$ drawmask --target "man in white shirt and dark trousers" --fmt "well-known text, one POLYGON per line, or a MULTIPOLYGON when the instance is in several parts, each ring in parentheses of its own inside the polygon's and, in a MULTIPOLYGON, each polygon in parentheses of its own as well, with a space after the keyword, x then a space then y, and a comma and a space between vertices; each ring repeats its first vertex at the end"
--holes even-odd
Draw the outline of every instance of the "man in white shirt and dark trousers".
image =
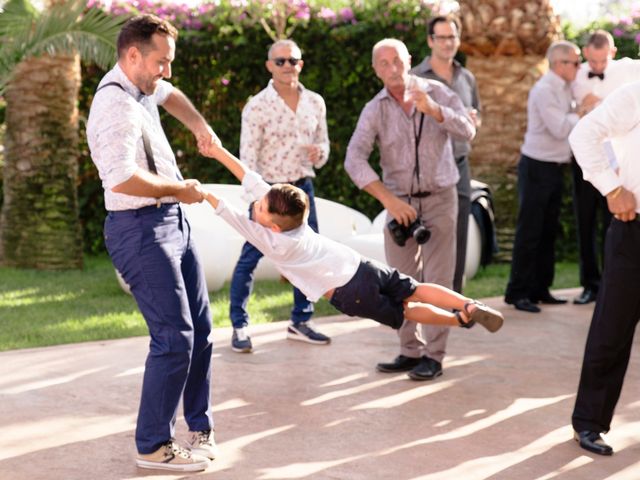
POLYGON ((171 24, 153 15, 142 15, 131 19, 123 26, 118 38, 118 63, 101 81, 92 103, 87 125, 87 136, 91 154, 103 184, 107 214, 104 230, 105 244, 115 267, 129 286, 148 327, 151 340, 145 367, 135 438, 138 454, 136 461, 138 467, 179 471, 205 470, 217 451, 213 436, 213 422, 210 402, 211 316, 204 274, 190 234, 190 227, 179 202, 190 203, 201 202, 205 196, 198 180, 183 180, 161 124, 157 106, 161 105, 191 130, 200 142, 217 142, 215 134, 183 93, 164 80, 170 78, 178 32, 171 24), (190 431, 188 441, 191 449, 184 448, 173 439, 180 400, 184 405, 184 417, 190 431))
POLYGON ((549 70, 534 86, 529 94, 527 109, 527 128, 518 166, 518 182, 519 208, 512 257, 511 272, 505 295, 505 302, 519 310, 534 313, 541 312, 536 303, 557 304, 566 303, 565 299, 556 298, 548 291, 553 281, 555 265, 555 239, 558 228, 563 185, 564 166, 569 164, 572 156, 567 137, 580 117, 572 112, 573 100, 569 83, 574 80, 580 64, 579 48, 570 42, 561 41, 552 43, 547 52, 549 70))
MULTIPOLYGON (((605 199, 591 184, 583 179, 582 171, 577 163, 572 161, 574 192, 574 205, 577 223, 579 247, 580 282, 584 291, 572 301, 576 304, 585 304, 595 301, 600 284, 601 272, 599 255, 602 251, 605 234, 611 218, 605 199), (602 216, 600 229, 598 215, 599 211, 602 216)), ((572 85, 573 94, 579 107, 578 112, 581 116, 591 111, 607 96, 619 87, 637 80, 640 76, 640 61, 627 58, 613 61, 616 51, 612 35, 604 30, 598 30, 591 34, 583 51, 583 55, 587 62, 583 63, 572 85)))
MULTIPOLYGON (((315 232, 319 231, 314 197, 313 178, 316 170, 327 162, 329 153, 329 142, 326 121, 326 106, 321 96, 305 88, 299 81, 299 75, 304 64, 300 49, 293 40, 279 40, 270 47, 265 67, 273 76, 267 87, 250 99, 243 111, 240 144, 240 159, 252 170, 257 172, 269 183, 290 183, 304 190, 309 197, 311 206, 308 223, 315 232)), ((249 321, 247 306, 253 286, 254 271, 263 254, 249 242, 245 242, 233 273, 230 289, 230 318, 234 329, 231 342, 234 352, 251 353, 253 346, 247 328, 249 321)), ((316 330, 310 319, 314 310, 313 305, 300 290, 293 287, 294 303, 287 332, 287 338, 320 345, 330 343, 330 338, 316 330)))
POLYGON ((575 157, 588 181, 605 197, 613 217, 606 236, 603 276, 586 344, 579 386, 572 418, 576 439, 582 448, 601 455, 611 455, 613 450, 600 435, 609 431, 615 407, 620 395, 633 344, 633 337, 640 315, 640 222, 637 215, 640 211, 640 162, 637 155, 640 150, 640 83, 634 83, 620 88, 607 97, 602 104, 578 123, 569 138, 575 157), (602 144, 609 138, 618 164, 612 165, 602 144))

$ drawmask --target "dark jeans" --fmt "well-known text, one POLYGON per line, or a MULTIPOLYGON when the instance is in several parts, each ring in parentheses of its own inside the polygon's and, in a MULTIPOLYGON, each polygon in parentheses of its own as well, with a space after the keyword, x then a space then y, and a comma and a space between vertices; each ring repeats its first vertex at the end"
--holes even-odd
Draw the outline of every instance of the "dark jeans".
POLYGON ((135 437, 138 453, 150 454, 175 435, 174 429, 179 401, 182 397, 186 422, 192 431, 206 430, 213 427, 210 405, 210 369, 212 346, 208 338, 211 331, 211 317, 207 290, 203 270, 193 244, 190 226, 178 204, 165 204, 158 208, 154 206, 119 212, 109 212, 105 221, 105 244, 115 267, 129 286, 148 327, 151 339, 149 353, 146 359, 141 398, 135 437))
POLYGON ((578 392, 572 418, 574 429, 578 431, 589 430, 599 432, 609 431, 615 407, 619 399, 632 348, 634 333, 640 317, 640 255, 640 221, 623 222, 613 219, 610 225, 605 244, 605 263, 602 281, 591 323, 586 344, 578 392))
POLYGON ((519 209, 515 234, 510 277, 505 296, 507 303, 526 298, 535 298, 545 294, 553 283, 555 263, 555 241, 559 224, 559 218, 563 186, 564 164, 540 161, 521 154, 518 170, 519 209))
MULTIPOLYGON (((249 242, 245 242, 233 273, 230 288, 230 318, 234 328, 241 328, 247 326, 249 322, 249 316, 246 308, 253 288, 254 272, 263 254, 249 242)), ((314 310, 313 303, 308 301, 305 295, 298 288, 293 288, 294 303, 290 319, 296 324, 310 319, 314 310)), ((309 177, 304 180, 295 184, 309 195, 310 208, 308 223, 314 231, 318 232, 318 225, 313 183, 309 177)))
POLYGON ((605 235, 612 217, 608 207, 606 199, 591 183, 584 180, 582 171, 574 159, 572 163, 574 208, 577 225, 579 252, 580 283, 584 287, 595 291, 599 290, 601 278, 600 262, 604 248, 605 235), (602 212, 601 226, 598 216, 598 211, 602 212))

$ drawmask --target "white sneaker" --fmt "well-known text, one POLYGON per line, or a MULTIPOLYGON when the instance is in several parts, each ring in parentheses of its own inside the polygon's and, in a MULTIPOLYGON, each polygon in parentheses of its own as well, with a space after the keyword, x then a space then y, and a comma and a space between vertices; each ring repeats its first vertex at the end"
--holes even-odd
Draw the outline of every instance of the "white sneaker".
POLYGON ((251 339, 247 332, 246 326, 241 328, 234 328, 232 336, 231 346, 233 351, 241 353, 251 353, 253 349, 251 339))
POLYGON ((210 463, 207 457, 194 454, 189 450, 179 445, 174 439, 171 439, 156 451, 150 454, 137 454, 136 463, 139 468, 154 469, 189 472, 206 470, 210 463))
POLYGON ((193 453, 207 458, 212 460, 215 459, 219 452, 219 450, 215 442, 213 429, 194 432, 190 431, 189 436, 188 443, 193 453))
POLYGON ((287 329, 287 338, 293 340, 301 341, 313 344, 322 345, 331 343, 331 339, 327 336, 317 331, 315 326, 311 320, 295 324, 291 320, 287 329))

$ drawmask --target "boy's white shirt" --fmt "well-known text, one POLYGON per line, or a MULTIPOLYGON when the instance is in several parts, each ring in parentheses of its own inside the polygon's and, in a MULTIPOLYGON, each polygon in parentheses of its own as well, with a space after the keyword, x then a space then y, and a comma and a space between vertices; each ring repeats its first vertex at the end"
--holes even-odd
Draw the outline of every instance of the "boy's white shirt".
MULTIPOLYGON (((228 204, 221 197, 215 212, 274 263, 278 271, 294 285, 305 294, 310 301, 316 302, 329 290, 345 285, 355 274, 361 261, 361 255, 349 247, 316 233, 306 223, 296 229, 281 233, 273 231, 249 219, 245 211, 241 211, 228 204)), ((271 188, 256 172, 247 172, 243 178, 242 185, 247 197, 254 201, 260 200, 271 188)))

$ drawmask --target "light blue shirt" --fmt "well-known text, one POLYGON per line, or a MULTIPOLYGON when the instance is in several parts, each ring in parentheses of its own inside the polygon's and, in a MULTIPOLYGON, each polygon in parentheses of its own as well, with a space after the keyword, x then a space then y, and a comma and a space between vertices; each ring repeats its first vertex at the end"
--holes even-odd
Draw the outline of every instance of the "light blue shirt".
POLYGON ((550 70, 534 85, 529 94, 527 108, 527 129, 521 151, 524 155, 540 161, 563 163, 569 163, 571 158, 571 150, 568 139, 569 134, 580 118, 573 110, 573 99, 570 84, 554 72, 550 70))

